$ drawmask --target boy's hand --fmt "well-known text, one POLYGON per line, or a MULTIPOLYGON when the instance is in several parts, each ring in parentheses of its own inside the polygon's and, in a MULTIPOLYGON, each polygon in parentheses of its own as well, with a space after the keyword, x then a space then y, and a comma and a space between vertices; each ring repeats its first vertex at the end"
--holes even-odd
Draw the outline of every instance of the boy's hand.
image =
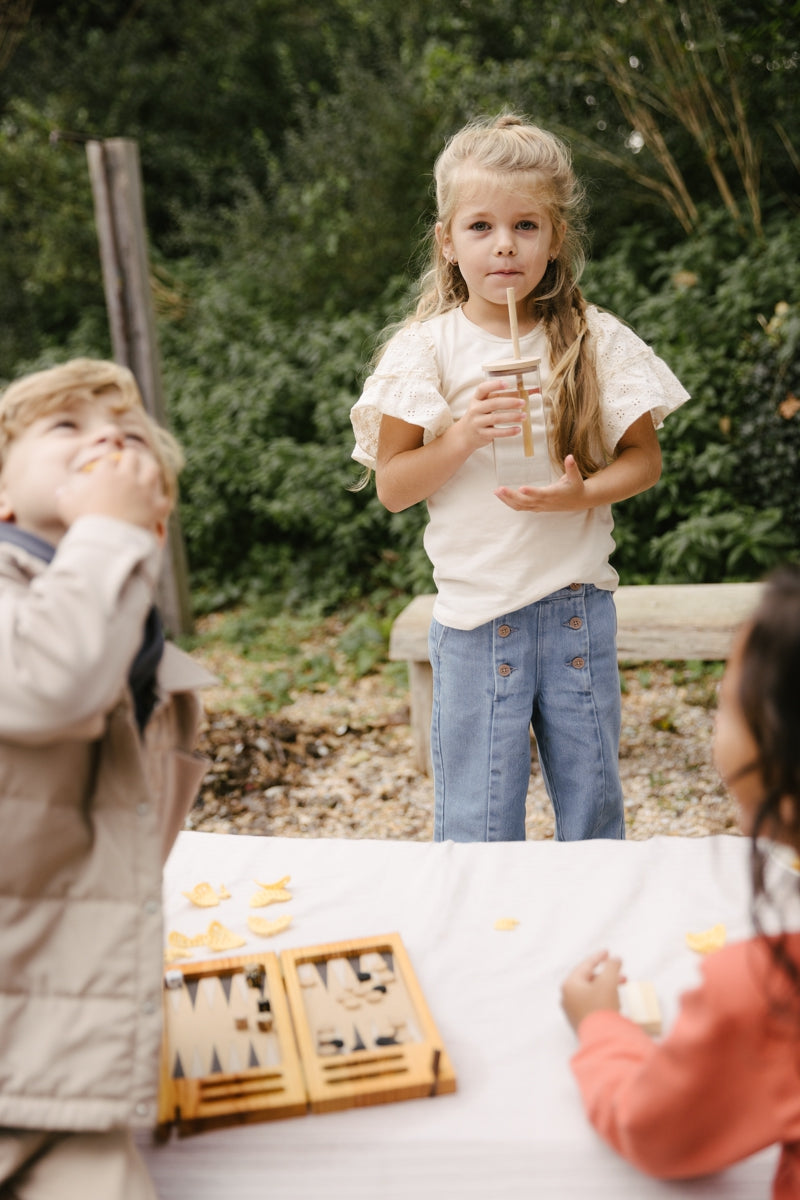
POLYGON ((562 1006, 571 1025, 576 1032, 583 1018, 592 1012, 603 1010, 620 1011, 618 985, 626 980, 621 972, 621 959, 608 956, 608 951, 600 951, 580 963, 563 982, 561 996, 562 1006))
POLYGON ((171 504, 164 492, 159 466, 150 454, 130 447, 105 453, 74 474, 67 483, 57 490, 56 503, 65 525, 69 527, 80 517, 86 515, 105 515, 128 522, 152 531, 163 542, 171 504))

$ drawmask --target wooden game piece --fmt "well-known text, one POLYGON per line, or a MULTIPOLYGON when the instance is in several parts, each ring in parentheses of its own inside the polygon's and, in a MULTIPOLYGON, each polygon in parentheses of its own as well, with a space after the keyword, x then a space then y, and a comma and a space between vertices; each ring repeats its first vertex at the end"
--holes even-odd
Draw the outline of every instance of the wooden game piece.
POLYGON ((173 989, 180 988, 183 983, 183 972, 179 969, 172 969, 165 972, 164 979, 164 986, 169 989, 173 989))
POLYGON ((235 1019, 235 1027, 239 1030, 246 1030, 249 1026, 249 1022, 247 1016, 236 1016, 235 1019))
POLYGON ((313 964, 300 964, 298 968, 298 982, 301 987, 306 988, 319 986, 319 976, 313 964))
POLYGON ((654 1036, 660 1035, 662 1025, 660 1007, 654 985, 648 981, 629 981, 619 987, 620 1005, 620 1012, 635 1023, 647 1033, 654 1036))
POLYGON ((246 981, 248 986, 259 990, 263 990, 266 977, 266 971, 263 963, 257 963, 245 972, 246 981))

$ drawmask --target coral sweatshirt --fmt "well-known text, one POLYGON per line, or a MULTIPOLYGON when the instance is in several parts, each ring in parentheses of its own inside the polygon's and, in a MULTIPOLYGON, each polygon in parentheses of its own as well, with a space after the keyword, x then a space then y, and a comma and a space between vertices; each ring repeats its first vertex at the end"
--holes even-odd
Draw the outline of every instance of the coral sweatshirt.
MULTIPOLYGON (((603 1138, 618 1152, 643 1172, 664 1179, 688 1178, 714 1173, 776 1143, 783 1147, 772 1189, 773 1200, 797 1200, 800 1195, 800 996, 772 958, 773 939, 756 938, 727 946, 704 959, 701 985, 683 996, 675 1024, 664 1041, 655 1041, 616 1011, 593 1012, 581 1022, 578 1032, 580 1047, 571 1061, 590 1121, 603 1138)), ((800 965, 800 932, 785 936, 784 945, 796 964, 800 965)))

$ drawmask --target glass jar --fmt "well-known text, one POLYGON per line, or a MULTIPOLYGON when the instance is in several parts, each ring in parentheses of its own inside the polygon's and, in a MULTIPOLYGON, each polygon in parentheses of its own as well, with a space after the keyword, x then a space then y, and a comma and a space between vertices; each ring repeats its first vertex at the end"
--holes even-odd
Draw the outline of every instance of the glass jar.
POLYGON ((496 479, 498 486, 517 488, 523 485, 545 486, 551 482, 551 473, 542 395, 539 358, 503 360, 484 365, 483 370, 488 378, 502 385, 502 394, 516 393, 525 403, 525 411, 520 419, 509 420, 508 425, 521 425, 521 431, 516 435, 494 439, 493 446, 496 479))

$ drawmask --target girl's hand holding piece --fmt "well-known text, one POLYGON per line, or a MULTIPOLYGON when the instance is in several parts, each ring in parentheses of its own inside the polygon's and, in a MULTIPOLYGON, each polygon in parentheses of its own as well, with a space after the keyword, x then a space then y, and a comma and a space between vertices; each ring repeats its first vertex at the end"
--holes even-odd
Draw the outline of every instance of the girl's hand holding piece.
POLYGON ((609 956, 608 951, 600 951, 581 962, 571 973, 562 985, 562 1006, 571 1025, 576 1032, 582 1020, 592 1012, 605 1010, 619 1011, 620 1006, 618 991, 619 984, 626 981, 621 972, 621 959, 609 956))

